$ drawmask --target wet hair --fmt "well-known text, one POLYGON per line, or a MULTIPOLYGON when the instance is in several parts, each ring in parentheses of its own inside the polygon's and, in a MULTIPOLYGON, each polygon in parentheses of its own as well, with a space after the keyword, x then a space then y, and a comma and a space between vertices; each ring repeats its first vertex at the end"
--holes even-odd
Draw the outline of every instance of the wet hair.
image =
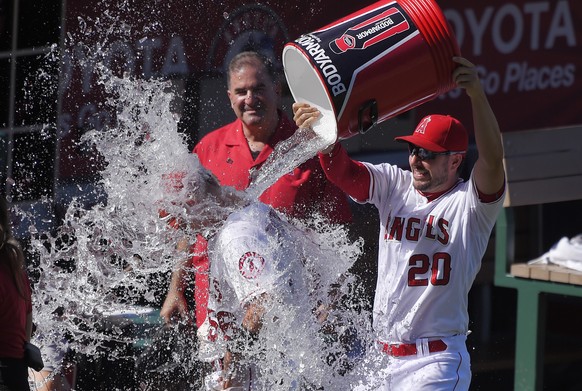
POLYGON ((200 163, 198 156, 196 154, 192 154, 192 163, 193 165, 186 176, 185 181, 185 185, 188 191, 196 198, 202 199, 206 198, 213 189, 220 188, 220 183, 214 174, 200 163))
POLYGON ((23 278, 23 274, 25 270, 24 255, 19 243, 12 235, 8 208, 7 203, 4 197, 0 196, 0 263, 6 264, 20 296, 26 300, 30 300, 26 293, 25 282, 23 278))
POLYGON ((233 57, 229 64, 226 77, 227 79, 227 85, 230 89, 231 74, 239 70, 248 65, 255 66, 259 64, 262 65, 273 82, 277 82, 279 79, 277 71, 273 60, 258 52, 252 51, 244 51, 233 57))

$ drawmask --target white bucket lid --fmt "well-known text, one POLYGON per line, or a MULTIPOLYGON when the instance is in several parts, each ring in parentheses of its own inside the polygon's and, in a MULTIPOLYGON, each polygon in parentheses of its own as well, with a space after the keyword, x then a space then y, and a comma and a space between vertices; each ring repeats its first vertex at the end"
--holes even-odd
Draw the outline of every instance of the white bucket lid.
POLYGON ((309 59, 303 52, 293 45, 289 44, 284 47, 282 58, 282 62, 286 78, 292 95, 295 101, 308 103, 312 106, 316 107, 322 114, 320 118, 314 123, 313 128, 316 134, 330 145, 337 141, 337 123, 331 100, 325 85, 316 69, 313 67, 309 59))

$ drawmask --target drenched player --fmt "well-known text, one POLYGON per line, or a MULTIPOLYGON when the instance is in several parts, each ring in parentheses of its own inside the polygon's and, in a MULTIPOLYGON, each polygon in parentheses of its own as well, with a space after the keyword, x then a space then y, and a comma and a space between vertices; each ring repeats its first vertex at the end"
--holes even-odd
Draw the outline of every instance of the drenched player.
POLYGON ((349 282, 348 270, 361 251, 361 241, 353 242, 345 229, 338 225, 325 227, 334 240, 327 240, 325 234, 308 228, 297 220, 290 220, 270 206, 249 198, 246 194, 229 187, 221 187, 216 178, 197 161, 196 155, 192 155, 194 167, 186 174, 176 174, 171 178, 177 181, 174 203, 185 208, 185 221, 194 233, 204 227, 208 230, 210 267, 210 293, 207 318, 198 330, 200 360, 216 363, 220 369, 208 376, 207 389, 249 391, 306 389, 338 381, 344 384, 349 381, 340 373, 345 360, 339 359, 336 364, 327 362, 331 354, 344 354, 342 344, 329 343, 329 333, 345 334, 333 328, 339 326, 335 320, 341 313, 353 323, 355 316, 367 321, 368 317, 365 312, 345 310, 335 311, 334 305, 344 284, 349 282), (327 317, 332 312, 335 317, 332 325, 327 322, 327 317), (352 251, 340 253, 339 249, 353 246, 352 251))
MULTIPOLYGON (((505 180, 502 161, 503 151, 499 126, 482 87, 475 66, 465 58, 455 57, 454 61, 458 64, 452 75, 457 86, 465 90, 471 101, 474 121, 474 132, 478 155, 468 181, 461 180, 459 172, 468 148, 468 134, 461 122, 449 116, 430 115, 422 119, 412 135, 395 139, 409 144, 410 172, 387 163, 376 165, 351 160, 339 143, 320 153, 320 161, 328 178, 358 202, 375 204, 379 212, 380 220, 378 275, 374 305, 373 322, 378 341, 371 354, 386 355, 388 364, 383 372, 371 374, 366 389, 391 390, 468 390, 471 378, 469 355, 466 346, 468 330, 468 293, 479 269, 491 232, 503 203, 505 180)), ((320 112, 304 103, 299 102, 294 105, 295 120, 298 126, 309 127, 317 118, 320 112)))

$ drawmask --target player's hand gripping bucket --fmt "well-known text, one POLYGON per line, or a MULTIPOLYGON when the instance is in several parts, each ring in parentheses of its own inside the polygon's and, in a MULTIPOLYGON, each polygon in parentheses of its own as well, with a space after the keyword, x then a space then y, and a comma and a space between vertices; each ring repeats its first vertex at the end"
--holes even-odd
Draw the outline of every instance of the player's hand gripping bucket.
POLYGON ((432 99, 454 88, 452 75, 455 65, 451 58, 460 54, 455 37, 442 12, 433 0, 392 0, 377 2, 316 31, 302 36, 284 47, 282 58, 285 73, 293 98, 298 102, 307 102, 319 108, 323 116, 314 126, 314 130, 331 144, 338 139, 345 139, 367 131, 375 124, 384 121, 432 99))

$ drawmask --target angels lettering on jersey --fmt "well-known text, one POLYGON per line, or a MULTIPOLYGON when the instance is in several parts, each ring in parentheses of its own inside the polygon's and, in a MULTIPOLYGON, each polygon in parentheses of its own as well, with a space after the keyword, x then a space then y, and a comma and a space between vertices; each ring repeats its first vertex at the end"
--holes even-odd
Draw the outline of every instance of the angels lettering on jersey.
POLYGON ((433 215, 429 215, 425 221, 417 217, 409 217, 393 216, 389 215, 385 226, 384 241, 396 241, 401 242, 403 239, 408 241, 417 242, 424 238, 431 240, 437 241, 443 245, 449 244, 450 239, 450 235, 449 231, 450 223, 447 219, 433 215))

